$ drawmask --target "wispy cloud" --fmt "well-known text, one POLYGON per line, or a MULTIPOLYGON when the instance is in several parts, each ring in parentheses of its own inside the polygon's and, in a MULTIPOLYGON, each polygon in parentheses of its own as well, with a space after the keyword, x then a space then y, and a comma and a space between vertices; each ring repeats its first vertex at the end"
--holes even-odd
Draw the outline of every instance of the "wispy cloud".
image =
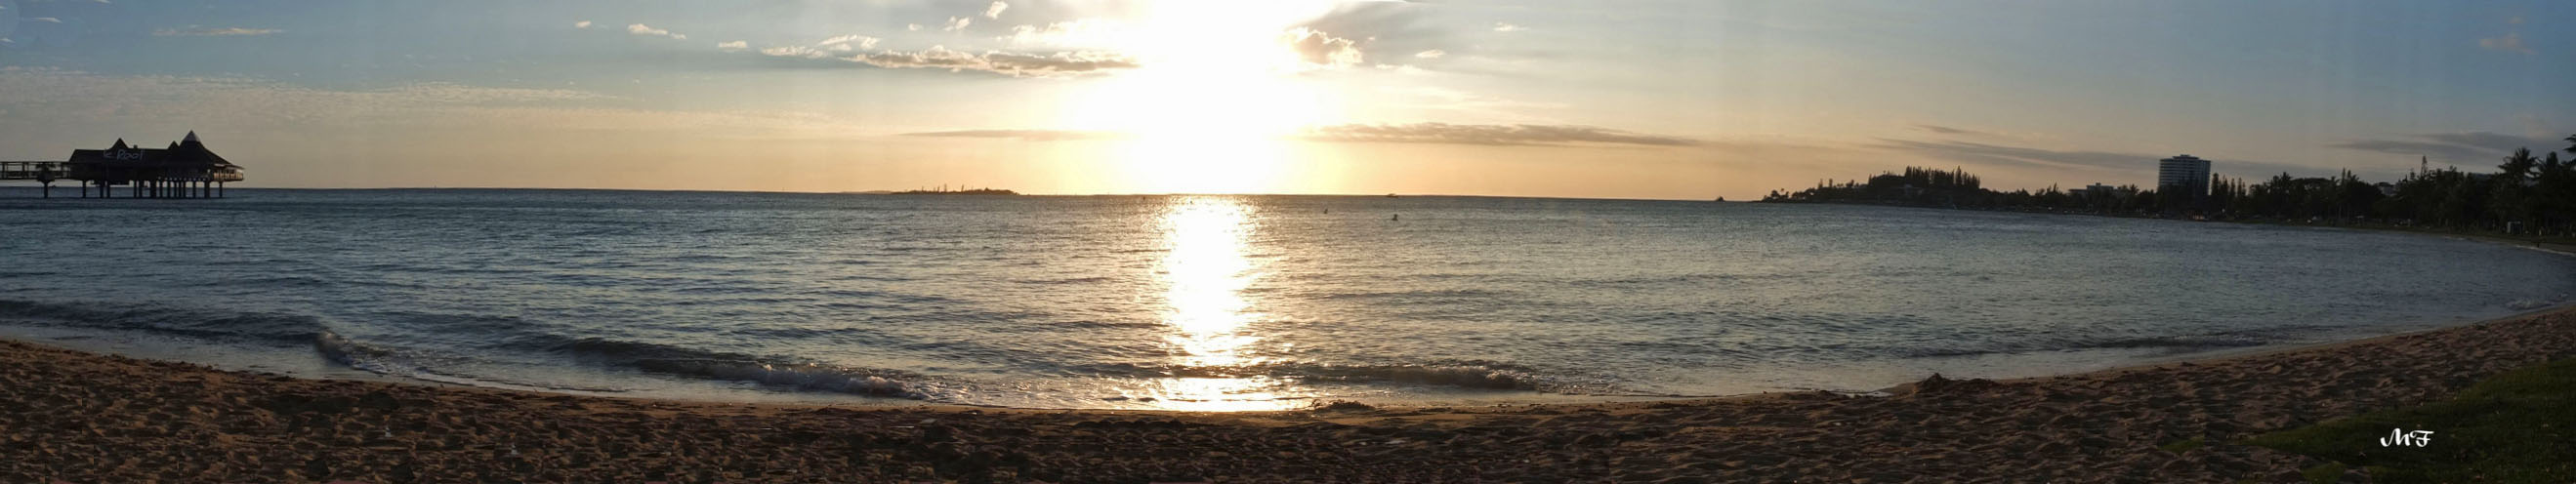
POLYGON ((963 17, 951 17, 942 29, 942 31, 947 31, 951 32, 963 30, 972 24, 972 19, 963 17))
POLYGON ((874 48, 882 39, 868 36, 851 34, 831 37, 817 43, 816 46, 842 46, 853 45, 857 48, 874 48))
POLYGON ((645 24, 638 23, 627 26, 627 32, 633 35, 646 36, 666 37, 676 40, 686 40, 687 36, 684 34, 675 33, 665 29, 651 27, 645 24))
POLYGON ((984 12, 984 16, 989 19, 997 19, 1010 6, 1006 3, 1001 1, 993 1, 984 12))
MULTIPOLYGON (((2140 173, 2152 172, 2160 160, 2174 155, 2086 150, 2056 149, 1950 140, 1926 141, 1881 138, 1876 143, 1862 146, 1908 155, 1979 166, 2058 169, 2088 169, 2140 173)), ((2203 156, 2214 160, 2215 170, 2222 173, 2255 174, 2284 172, 2315 173, 2327 171, 2316 167, 2231 158, 2203 156)))
POLYGON ((2517 16, 2509 18, 2506 22, 2508 30, 2500 37, 2478 39, 2478 45, 2484 49, 2525 54, 2536 54, 2535 50, 2528 46, 2519 34, 2519 27, 2524 21, 2523 17, 2517 16))
POLYGON ((192 27, 187 29, 164 29, 156 30, 152 35, 165 37, 176 36, 259 36, 283 33, 282 29, 244 28, 237 27, 227 28, 206 28, 192 27))
POLYGON ((1504 146, 1627 145, 1650 146, 1690 146, 1700 142, 1687 138, 1645 134, 1580 125, 1482 125, 1427 122, 1407 124, 1351 124, 1311 127, 1296 138, 1312 141, 1372 143, 1417 143, 1504 146))
POLYGON ((2496 38, 2483 38, 2478 41, 2480 47, 2485 49, 2526 54, 2535 54, 2536 51, 2527 46, 2517 32, 2507 32, 2504 36, 2496 38))
POLYGON ((719 49, 729 51, 737 51, 749 49, 747 41, 737 40, 736 41, 724 42, 715 45, 719 49))
POLYGON ((1952 140, 1942 141, 1926 141, 1895 139, 1880 139, 1873 147, 1909 153, 1949 161, 1988 165, 2058 168, 2076 167, 2118 169, 2139 169, 2150 166, 2163 157, 2148 154, 2078 150, 2061 150, 1952 140))
POLYGON ((929 137, 1012 139, 1027 141, 1052 141, 1116 139, 1129 137, 1129 134, 1107 131, 1020 129, 1022 130, 969 130, 905 133, 901 136, 929 137))
POLYGON ((578 21, 573 24, 575 29, 588 29, 593 23, 592 21, 582 20, 583 21, 578 21))
POLYGON ((782 57, 796 57, 814 59, 829 57, 831 53, 825 50, 807 46, 798 45, 794 46, 780 46, 760 49, 759 53, 769 56, 782 57))
POLYGON ((899 51, 883 51, 852 56, 844 60, 887 68, 917 68, 988 72, 1018 77, 1051 77, 1082 74, 1139 67, 1133 58, 1120 54, 1093 52, 1059 52, 1045 55, 995 51, 973 54, 935 46, 927 50, 907 52, 899 51))
POLYGON ((1446 56, 1446 51, 1439 49, 1432 49, 1415 53, 1413 57, 1424 59, 1436 59, 1446 56))
MULTIPOLYGON (((830 59, 883 68, 900 69, 943 69, 955 72, 975 71, 1027 78, 1072 76, 1139 67, 1138 63, 1131 57, 1120 54, 1101 52, 1069 51, 1044 54, 992 51, 973 53, 948 49, 941 45, 918 51, 899 51, 889 50, 840 56, 829 50, 805 46, 783 46, 760 49, 762 55, 814 59, 830 59)), ((830 44, 843 47, 847 43, 830 44)))
POLYGON ((2332 144, 2328 147, 2412 157, 2421 156, 2452 163, 2478 163, 2495 160, 2504 156, 2513 149, 2527 147, 2552 147, 2564 141, 2488 132, 2421 134, 2392 139, 2356 140, 2332 144))
POLYGON ((818 113, 787 111, 702 111, 612 108, 595 105, 614 97, 578 90, 488 87, 446 83, 421 83, 370 89, 323 89, 254 78, 102 75, 77 71, 0 67, 1 109, 17 113, 21 108, 53 114, 42 120, 0 117, 0 125, 84 123, 99 125, 149 125, 174 120, 168 113, 225 113, 211 118, 204 114, 180 116, 175 119, 218 119, 232 129, 283 132, 363 126, 451 125, 489 128, 498 122, 519 129, 662 132, 678 131, 735 139, 851 139, 869 127, 818 113))
POLYGON ((1517 32, 1526 30, 1523 26, 1502 22, 1496 22, 1492 30, 1496 32, 1517 32))
POLYGON ((1989 134, 1981 131, 1939 125, 1927 124, 1918 124, 1914 126, 1921 130, 1939 134, 1950 135, 1983 135, 1989 134))

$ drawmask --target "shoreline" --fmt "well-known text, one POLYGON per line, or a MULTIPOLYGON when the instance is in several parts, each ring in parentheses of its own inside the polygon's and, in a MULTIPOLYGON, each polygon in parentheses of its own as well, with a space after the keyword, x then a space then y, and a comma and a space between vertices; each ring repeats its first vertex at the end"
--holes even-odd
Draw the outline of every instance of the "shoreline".
POLYGON ((367 482, 529 480, 796 482, 954 479, 969 482, 1299 481, 1304 480, 1488 481, 1786 479, 1971 480, 2008 476, 2077 481, 2136 479, 2215 482, 2289 475, 2316 463, 2309 458, 2229 443, 2248 436, 2373 410, 2427 403, 2509 369, 2576 356, 2576 306, 2563 305, 2504 318, 2369 338, 2046 377, 1997 381, 1932 378, 1901 386, 1888 396, 1851 396, 1818 391, 1670 400, 1448 408, 1332 405, 1310 410, 1230 413, 1147 410, 1077 410, 729 403, 586 396, 461 386, 289 377, 92 353, 10 340, 0 346, 0 417, 0 480, 132 481, 355 480, 367 482), (2179 452, 2157 448, 2194 439, 2208 444, 2179 452))
POLYGON ((1861 206, 1949 211, 2005 213, 2058 216, 2080 216, 2125 219, 2205 223, 2215 223, 2294 228, 2320 228, 2397 233, 2456 238, 2511 245, 2576 257, 2576 238, 2562 237, 2554 239, 2543 239, 2539 237, 2518 237, 2506 234, 2480 231, 2465 231, 2375 223, 2355 224, 2305 224, 2281 221, 2255 220, 2200 220, 2107 213, 2073 212, 2003 208, 1956 208, 1909 204, 1830 201, 1757 201, 1743 203, 1793 205, 1828 205, 1861 206))

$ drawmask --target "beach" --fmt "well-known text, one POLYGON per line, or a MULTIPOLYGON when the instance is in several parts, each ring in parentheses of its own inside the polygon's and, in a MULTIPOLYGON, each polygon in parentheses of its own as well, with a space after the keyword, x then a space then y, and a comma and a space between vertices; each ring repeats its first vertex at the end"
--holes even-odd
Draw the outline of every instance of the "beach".
POLYGON ((0 480, 88 482, 561 482, 1539 482, 1584 481, 1669 482, 2216 482, 2293 480, 2312 460, 2230 441, 2367 411, 2433 402, 2503 370, 2576 355, 2576 311, 2562 309, 2437 330, 2285 350, 2072 375, 2008 381, 1931 378, 1872 397, 1813 392, 1680 401, 1447 408, 1376 408, 1346 403, 1298 411, 1230 413, 917 407, 900 408, 730 404, 595 397, 370 381, 296 379, 0 341, 0 480), (2176 454, 2158 447, 2198 438, 2205 444, 2176 454))

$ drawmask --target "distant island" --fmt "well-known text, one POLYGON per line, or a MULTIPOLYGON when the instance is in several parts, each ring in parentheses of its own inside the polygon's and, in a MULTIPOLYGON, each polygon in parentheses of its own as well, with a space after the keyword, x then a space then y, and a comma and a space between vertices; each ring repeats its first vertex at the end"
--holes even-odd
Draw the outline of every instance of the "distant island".
POLYGON ((938 189, 921 189, 891 192, 886 194, 897 195, 994 195, 1015 196, 1019 194, 1011 190, 986 188, 966 189, 957 189, 953 190, 943 187, 938 189))

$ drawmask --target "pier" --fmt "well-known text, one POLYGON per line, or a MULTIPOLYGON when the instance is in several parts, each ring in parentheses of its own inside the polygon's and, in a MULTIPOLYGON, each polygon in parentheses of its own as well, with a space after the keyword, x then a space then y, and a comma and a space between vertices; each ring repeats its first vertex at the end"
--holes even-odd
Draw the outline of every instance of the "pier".
POLYGON ((170 143, 167 148, 157 149, 130 146, 119 138, 112 147, 100 150, 75 150, 65 161, 0 161, 0 181, 33 180, 43 185, 42 197, 51 198, 52 183, 66 180, 79 181, 81 198, 90 198, 93 186, 100 198, 114 198, 114 187, 128 187, 127 198, 223 198, 225 183, 245 180, 242 168, 208 150, 193 131, 183 141, 170 143))

